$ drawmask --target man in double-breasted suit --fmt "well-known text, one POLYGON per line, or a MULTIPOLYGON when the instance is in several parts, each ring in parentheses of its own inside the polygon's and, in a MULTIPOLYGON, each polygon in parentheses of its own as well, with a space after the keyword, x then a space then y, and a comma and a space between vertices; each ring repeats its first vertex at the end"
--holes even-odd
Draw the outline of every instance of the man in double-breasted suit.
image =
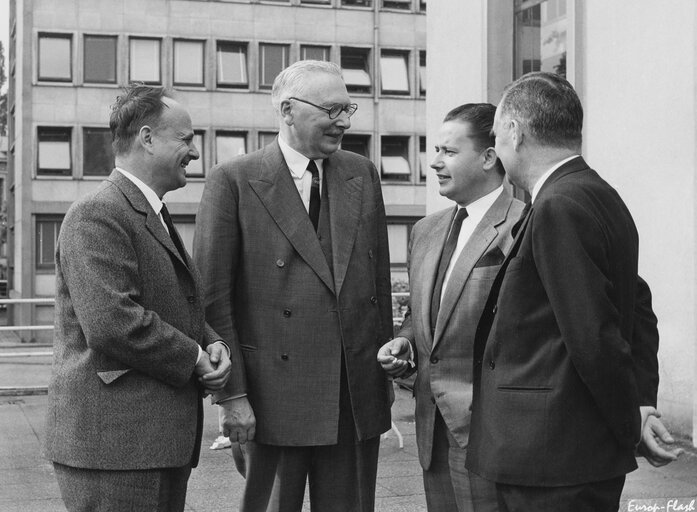
POLYGON ((634 452, 646 425, 655 420, 658 335, 647 286, 638 276, 638 234, 630 213, 617 192, 586 164, 580 155, 583 112, 578 96, 566 79, 552 73, 529 73, 508 86, 498 107, 494 127, 497 152, 512 182, 530 193, 531 205, 489 296, 475 337, 474 396, 467 468, 496 484, 500 511, 617 511, 626 474, 637 467, 634 452))
POLYGON ((327 62, 299 61, 280 73, 273 86, 272 101, 281 123, 278 140, 256 152, 222 163, 210 170, 197 218, 194 257, 205 279, 208 322, 244 357, 234 365, 224 425, 232 440, 247 441, 246 482, 241 511, 301 511, 307 479, 313 510, 373 511, 379 435, 390 428, 390 385, 375 358, 376 349, 391 336, 392 323, 387 232, 379 178, 373 164, 363 157, 337 149, 357 105, 351 103, 338 66, 327 62))
POLYGON ((186 165, 198 156, 188 113, 160 87, 131 86, 117 100, 110 119, 117 167, 95 192, 75 202, 62 223, 56 254, 56 304, 53 372, 49 388, 45 453, 54 466, 62 496, 68 511, 184 511, 187 481, 199 454, 202 424, 202 390, 221 390, 229 376, 230 362, 219 336, 205 324, 201 281, 161 200, 165 192, 184 186, 186 165))
POLYGON ((468 512, 473 510, 473 497, 479 500, 479 510, 497 510, 493 486, 473 475, 473 483, 464 467, 469 432, 472 391, 472 366, 474 334, 493 280, 512 242, 510 232, 524 206, 502 187, 504 171, 493 149, 494 140, 490 134, 496 108, 489 104, 466 104, 456 108, 447 114, 438 134, 435 159, 431 165, 437 175, 442 195, 456 202, 457 206, 430 215, 416 224, 411 235, 409 257, 410 309, 398 335, 382 347, 377 359, 391 375, 399 376, 409 372, 407 361, 413 360, 418 372, 415 384, 417 442, 429 512, 468 512))

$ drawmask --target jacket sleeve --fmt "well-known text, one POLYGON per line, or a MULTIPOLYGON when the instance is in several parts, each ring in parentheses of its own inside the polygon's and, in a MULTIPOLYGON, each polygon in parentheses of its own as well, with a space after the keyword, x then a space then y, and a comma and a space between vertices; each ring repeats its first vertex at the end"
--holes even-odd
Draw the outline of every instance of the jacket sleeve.
POLYGON ((652 308, 652 296, 648 285, 642 278, 638 277, 632 341, 632 354, 636 379, 639 392, 640 405, 647 405, 656 407, 659 380, 657 355, 659 343, 659 334, 657 326, 657 319, 652 308))
POLYGON ((226 388, 228 396, 243 394, 247 392, 245 369, 235 322, 234 298, 233 294, 238 266, 241 239, 238 224, 237 212, 238 202, 223 167, 217 166, 212 168, 208 176, 198 211, 194 241, 194 259, 203 281, 205 299, 206 321, 230 347, 231 375, 226 388))

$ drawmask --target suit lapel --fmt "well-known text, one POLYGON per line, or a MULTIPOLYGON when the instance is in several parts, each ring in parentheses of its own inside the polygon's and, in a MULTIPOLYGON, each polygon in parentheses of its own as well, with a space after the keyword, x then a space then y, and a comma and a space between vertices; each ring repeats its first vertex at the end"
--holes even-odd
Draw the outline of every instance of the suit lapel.
POLYGON ((339 296, 347 270, 348 264, 356 237, 362 202, 363 177, 353 175, 346 169, 342 168, 335 154, 324 161, 324 174, 329 200, 330 221, 332 242, 333 267, 336 295, 339 296))
POLYGON ((260 176, 258 180, 250 180, 250 185, 274 221, 298 253, 316 273, 329 289, 334 290, 334 284, 330 270, 316 234, 284 159, 277 141, 264 149, 262 160, 260 176))
POLYGON ((504 191, 496 200, 475 228, 473 232, 456 261, 450 276, 439 310, 433 344, 434 348, 440 341, 454 309, 476 263, 499 234, 497 227, 505 221, 511 201, 510 196, 504 191))
MULTIPOLYGON (((186 261, 182 259, 180 254, 159 218, 142 192, 134 183, 120 172, 115 169, 108 179, 117 186, 128 200, 135 210, 146 216, 145 223, 147 230, 177 259, 183 263, 189 268, 192 268, 192 263, 187 255, 186 261)), ((178 236, 177 232, 174 236, 178 236)))

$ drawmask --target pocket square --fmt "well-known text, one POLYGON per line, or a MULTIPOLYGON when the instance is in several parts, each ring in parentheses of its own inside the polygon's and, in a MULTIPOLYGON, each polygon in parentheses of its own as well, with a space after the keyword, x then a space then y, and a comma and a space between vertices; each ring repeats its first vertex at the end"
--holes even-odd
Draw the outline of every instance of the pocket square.
POLYGON ((100 379, 106 384, 110 384, 123 375, 129 372, 131 369, 123 369, 125 370, 102 371, 98 371, 97 373, 100 379))
POLYGON ((479 259, 475 265, 475 268, 486 267, 501 265, 504 261, 505 257, 503 253, 497 245, 495 248, 490 251, 486 253, 479 259))

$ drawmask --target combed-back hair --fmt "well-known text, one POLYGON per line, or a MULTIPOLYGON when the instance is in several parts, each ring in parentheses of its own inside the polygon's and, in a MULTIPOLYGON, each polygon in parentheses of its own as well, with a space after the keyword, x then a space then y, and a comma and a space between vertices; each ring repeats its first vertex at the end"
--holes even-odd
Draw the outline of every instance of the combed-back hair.
POLYGON ((325 61, 313 60, 302 60, 294 63, 280 72, 275 79, 272 88, 272 103, 275 110, 278 111, 281 101, 291 96, 303 98, 306 88, 308 84, 307 75, 317 72, 322 72, 335 75, 343 80, 341 69, 337 64, 325 61))
POLYGON ((579 149, 582 141, 583 109, 577 94, 569 82, 557 74, 546 72, 532 72, 521 77, 507 86, 499 106, 501 115, 514 118, 526 126, 532 136, 544 145, 562 148, 579 149))
POLYGON ((164 97, 172 98, 171 94, 166 88, 159 86, 151 86, 140 83, 132 83, 124 89, 122 94, 118 96, 111 110, 109 126, 112 134, 112 147, 116 155, 124 154, 129 151, 135 138, 143 126, 156 124, 166 106, 163 101, 164 97))
MULTIPOLYGON (((495 146, 495 138, 492 131, 496 109, 494 105, 487 103, 469 103, 456 107, 446 114, 443 122, 456 121, 469 124, 470 130, 470 139, 474 140, 475 147, 479 152, 495 146)), ((497 158, 496 170, 503 175, 504 171, 501 161, 497 158)))

